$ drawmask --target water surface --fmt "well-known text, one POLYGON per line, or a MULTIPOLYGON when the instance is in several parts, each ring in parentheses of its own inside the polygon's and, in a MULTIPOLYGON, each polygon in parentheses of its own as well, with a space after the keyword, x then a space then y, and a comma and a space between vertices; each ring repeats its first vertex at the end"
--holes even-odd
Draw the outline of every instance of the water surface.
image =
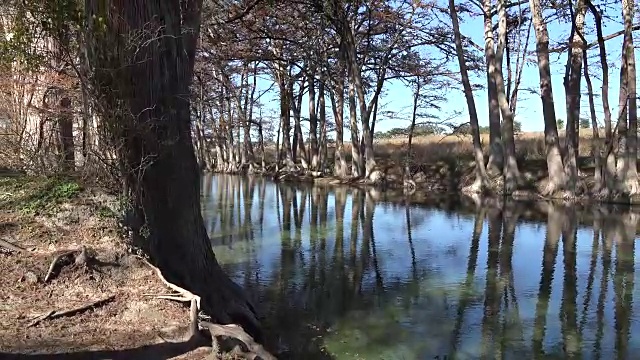
POLYGON ((259 305, 271 341, 276 342, 293 359, 431 359, 447 355, 449 359, 513 358, 550 359, 634 359, 640 349, 640 337, 631 337, 640 330, 635 287, 635 242, 639 211, 606 207, 585 210, 548 204, 505 204, 502 209, 450 202, 410 201, 366 190, 272 183, 265 179, 228 176, 204 176, 203 181, 203 216, 219 261, 235 281, 242 285, 259 305))

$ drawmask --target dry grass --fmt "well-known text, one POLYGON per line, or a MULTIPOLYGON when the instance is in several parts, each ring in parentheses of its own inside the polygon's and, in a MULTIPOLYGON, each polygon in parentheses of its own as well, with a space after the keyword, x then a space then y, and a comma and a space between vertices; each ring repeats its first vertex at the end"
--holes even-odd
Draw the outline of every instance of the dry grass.
MULTIPOLYGON (((428 135, 413 138, 413 164, 419 164, 432 163, 444 160, 460 159, 465 160, 472 160, 473 145, 471 136, 465 135, 428 135)), ((540 132, 526 132, 516 135, 516 157, 522 161, 539 160, 544 160, 546 155, 544 140, 544 134, 540 132)), ((408 139, 404 137, 386 139, 374 139, 374 150, 377 158, 397 163, 403 162, 406 156, 408 139)), ((592 131, 588 129, 580 129, 579 152, 581 156, 591 156, 593 141, 592 131)), ((266 149, 266 158, 268 162, 273 162, 275 155, 274 147, 269 145, 266 149)), ((489 141, 489 134, 481 134, 481 141, 486 155, 488 151, 489 141)), ((351 158, 351 143, 344 143, 346 157, 349 162, 351 158)), ((329 158, 333 160, 335 147, 329 145, 328 154, 329 158)), ((564 142, 564 131, 560 131, 560 138, 561 146, 564 142)), ((600 140, 602 145, 604 135, 602 132, 600 140)))
MULTIPOLYGON (((413 138, 413 158, 415 163, 424 163, 453 158, 472 159, 473 144, 471 136, 461 135, 431 135, 413 138)), ((516 135, 516 153, 518 158, 525 160, 539 160, 545 158, 544 134, 540 132, 527 132, 516 135)), ((401 160, 406 155, 408 138, 394 138, 392 139, 382 139, 375 141, 375 151, 377 156, 401 160)), ((579 152, 581 156, 590 156, 593 139, 591 130, 580 131, 579 152)), ((485 154, 488 150, 489 134, 481 134, 481 140, 485 154)), ((564 143, 564 132, 560 132, 560 144, 564 143)))

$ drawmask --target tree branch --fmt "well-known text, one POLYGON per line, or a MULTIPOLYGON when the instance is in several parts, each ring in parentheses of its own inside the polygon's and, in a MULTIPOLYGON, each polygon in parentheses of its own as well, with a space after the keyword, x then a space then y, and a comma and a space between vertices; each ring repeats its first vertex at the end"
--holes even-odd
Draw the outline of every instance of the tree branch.
MULTIPOLYGON (((558 53, 566 51, 568 49, 568 45, 565 44, 560 46, 553 48, 548 51, 551 53, 558 53)), ((619 31, 603 37, 604 42, 605 41, 613 39, 624 34, 624 30, 619 31)), ((598 41, 596 41, 589 43, 586 47, 586 49, 590 49, 595 47, 598 46, 598 41)), ((640 24, 632 26, 632 31, 635 31, 640 30, 640 24)))

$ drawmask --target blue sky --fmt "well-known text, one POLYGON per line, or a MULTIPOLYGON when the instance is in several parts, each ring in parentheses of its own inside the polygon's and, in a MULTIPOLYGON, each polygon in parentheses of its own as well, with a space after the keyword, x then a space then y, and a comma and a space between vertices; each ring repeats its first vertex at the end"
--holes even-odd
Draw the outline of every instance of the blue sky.
MULTIPOLYGON (((376 131, 385 131, 395 127, 405 127, 409 125, 413 95, 411 89, 399 81, 390 81, 385 83, 381 100, 376 131), (390 119, 380 115, 383 110, 400 114, 398 118, 390 119)), ((539 91, 538 67, 534 56, 528 58, 534 62, 526 64, 523 73, 518 100, 516 120, 521 122, 523 131, 540 131, 544 129, 541 101, 538 94, 524 91, 525 87, 539 91)), ((612 116, 615 120, 618 108, 619 66, 621 58, 622 35, 606 42, 609 67, 610 101, 612 116)), ((567 57, 566 52, 551 54, 551 68, 553 76, 552 82, 556 115, 558 119, 566 119, 565 96, 563 84, 564 66, 567 57)), ((453 118, 453 122, 460 123, 468 121, 468 113, 461 85, 447 91, 446 101, 441 104, 441 110, 435 114, 442 119, 450 118, 457 112, 461 112, 459 116, 453 118)), ((589 50, 590 73, 596 95, 596 109, 599 123, 603 123, 603 113, 599 96, 601 85, 600 65, 597 46, 589 50)), ((461 33, 470 38, 477 44, 484 46, 482 17, 474 17, 464 16, 461 20, 461 33)), ((552 47, 559 41, 567 41, 571 24, 553 22, 548 24, 548 28, 552 47)), ((605 19, 603 32, 605 36, 623 29, 620 7, 606 9, 612 20, 605 19)), ((481 126, 488 126, 487 91, 482 89, 473 92, 481 126)), ((264 106, 263 115, 278 115, 278 90, 274 89, 262 99, 264 106)), ((587 12, 585 36, 589 42, 596 41, 594 18, 587 12)), ((588 100, 586 92, 586 84, 582 79, 581 116, 589 117, 588 100)), ((472 75, 472 82, 486 85, 486 75, 472 75)), ((270 79, 259 80, 259 86, 263 91, 273 84, 270 79)), ((528 50, 535 51, 535 35, 532 28, 528 50)), ((308 114, 307 98, 305 97, 302 108, 303 117, 308 114)), ((452 61, 451 70, 458 71, 457 62, 452 61)), ((330 102, 327 98, 327 115, 331 114, 330 102)), ((638 50, 635 58, 640 60, 638 50)), ((515 53, 512 59, 515 68, 515 53)), ((347 131, 345 141, 350 136, 347 131)))

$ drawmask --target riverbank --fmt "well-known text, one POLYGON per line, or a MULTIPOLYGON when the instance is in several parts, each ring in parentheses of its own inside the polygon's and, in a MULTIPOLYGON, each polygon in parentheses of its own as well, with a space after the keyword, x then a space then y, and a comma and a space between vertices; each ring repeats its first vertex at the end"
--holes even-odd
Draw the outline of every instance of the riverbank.
POLYGON ((0 281, 0 358, 52 358, 72 358, 155 359, 159 358, 202 359, 211 355, 211 342, 180 340, 189 328, 189 306, 147 295, 169 293, 168 289, 157 276, 154 270, 132 252, 119 233, 117 219, 118 200, 97 186, 85 186, 71 178, 46 178, 18 176, 0 176, 0 281))
MULTIPOLYGON (((249 175, 265 176, 276 182, 296 182, 335 186, 348 186, 364 188, 376 188, 381 191, 395 190, 399 189, 410 195, 416 192, 428 192, 434 194, 464 194, 468 196, 480 195, 484 198, 497 200, 505 197, 502 191, 503 185, 502 175, 493 176, 490 180, 490 188, 481 195, 468 190, 475 180, 475 163, 472 158, 443 156, 436 160, 419 162, 414 161, 410 168, 410 178, 405 177, 403 162, 389 156, 383 156, 376 158, 377 165, 375 179, 356 177, 341 177, 330 174, 310 171, 300 168, 275 170, 275 164, 268 165, 266 171, 255 171, 249 175)), ((543 195, 548 179, 546 163, 545 159, 518 159, 520 174, 517 190, 506 197, 519 201, 540 201, 561 200, 566 202, 587 204, 604 203, 636 205, 640 204, 640 196, 621 193, 592 192, 595 183, 594 174, 593 157, 580 157, 578 163, 579 176, 575 194, 567 191, 560 191, 550 195, 543 195)))
MULTIPOLYGON (((16 177, 0 177, 0 239, 7 240, 0 245, 0 316, 0 358, 47 357, 61 353, 58 358, 108 357, 113 358, 162 358, 195 359, 210 356, 211 348, 208 343, 172 342, 184 335, 189 326, 189 309, 182 304, 144 295, 167 293, 167 288, 147 265, 133 254, 119 233, 116 215, 118 207, 117 198, 94 185, 83 185, 72 179, 16 177), (75 252, 59 264, 48 277, 50 265, 57 256, 71 251, 75 252)), ((499 210, 508 218, 544 222, 562 210, 542 201, 527 203, 505 203, 486 198, 460 196, 458 200, 448 194, 436 198, 431 191, 416 191, 409 196, 401 188, 382 191, 370 186, 366 191, 373 200, 398 204, 419 204, 442 209, 474 215, 482 208, 488 211, 499 210)), ((600 208, 592 216, 578 219, 581 224, 593 223, 594 219, 608 217, 610 212, 620 216, 622 208, 600 208)), ((575 206, 566 206, 567 211, 575 211, 575 206)), ((359 190, 343 188, 342 192, 359 190)))

